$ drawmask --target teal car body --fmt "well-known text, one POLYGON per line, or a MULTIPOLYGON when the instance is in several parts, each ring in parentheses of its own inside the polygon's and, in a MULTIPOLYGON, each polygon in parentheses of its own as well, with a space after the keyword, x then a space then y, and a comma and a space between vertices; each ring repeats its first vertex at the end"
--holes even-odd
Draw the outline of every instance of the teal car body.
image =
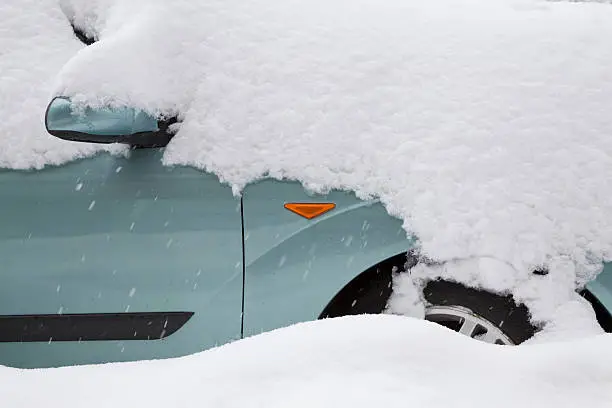
POLYGON ((193 316, 175 333, 163 339, 96 341, 0 341, 0 364, 18 367, 43 367, 173 357, 197 352, 251 334, 317 318, 334 295, 360 272, 384 259, 407 250, 411 244, 397 219, 390 217, 379 203, 362 201, 346 192, 333 192, 325 196, 309 196, 298 183, 266 180, 247 187, 241 197, 234 197, 229 186, 221 184, 216 176, 190 168, 172 168, 161 165, 161 149, 134 150, 129 158, 105 155, 39 171, 0 171, 0 188, 4 197, 0 204, 5 221, 0 233, 0 316, 17 316, 180 311, 193 312, 193 316), (310 221, 282 207, 287 201, 332 201, 336 209, 310 221), (243 247, 245 266, 243 275, 243 247))
MULTIPOLYGON (((390 216, 378 201, 362 201, 349 192, 333 191, 324 195, 309 195, 298 182, 265 180, 247 186, 241 197, 233 196, 230 186, 220 183, 216 176, 189 167, 168 167, 161 164, 161 148, 135 149, 128 158, 106 154, 39 171, 0 170, 0 213, 3 219, 0 240, 0 365, 33 368, 175 357, 194 353, 247 336, 319 317, 332 299, 356 277, 390 258, 406 252, 415 242, 405 234, 400 220, 390 216), (286 209, 285 203, 335 203, 334 209, 310 220, 286 209), (150 327, 161 324, 157 331, 150 327)), ((603 310, 612 310, 612 265, 606 265, 605 271, 588 288, 603 310)))

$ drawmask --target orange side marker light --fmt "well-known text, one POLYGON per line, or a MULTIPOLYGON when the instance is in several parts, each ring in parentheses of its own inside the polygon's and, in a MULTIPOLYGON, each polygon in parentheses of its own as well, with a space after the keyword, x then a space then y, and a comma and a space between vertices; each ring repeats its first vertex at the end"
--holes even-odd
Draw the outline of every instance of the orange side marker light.
POLYGON ((321 215, 335 208, 336 205, 333 203, 287 203, 283 206, 287 209, 299 215, 308 219, 312 219, 321 215))

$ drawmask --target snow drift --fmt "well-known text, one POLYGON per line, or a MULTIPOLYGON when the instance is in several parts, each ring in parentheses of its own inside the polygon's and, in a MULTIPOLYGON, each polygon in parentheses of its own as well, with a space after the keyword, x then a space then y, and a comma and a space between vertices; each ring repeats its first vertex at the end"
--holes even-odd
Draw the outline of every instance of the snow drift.
POLYGON ((380 315, 339 318, 303 324, 263 334, 191 356, 179 359, 27 371, 0 367, 3 404, 15 408, 41 406, 52 408, 88 407, 93 408, 146 406, 151 408, 174 407, 349 407, 354 408, 378 406, 427 408, 532 407, 609 407, 612 399, 612 336, 603 335, 572 342, 512 347, 496 346, 475 341, 429 322, 402 317, 380 315))

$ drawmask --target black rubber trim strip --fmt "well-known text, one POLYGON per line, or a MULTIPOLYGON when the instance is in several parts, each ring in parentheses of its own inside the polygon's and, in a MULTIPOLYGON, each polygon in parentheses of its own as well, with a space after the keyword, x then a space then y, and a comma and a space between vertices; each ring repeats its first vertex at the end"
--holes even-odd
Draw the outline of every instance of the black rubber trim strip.
POLYGON ((99 341, 122 340, 157 340, 168 337, 176 332, 193 316, 194 312, 143 312, 141 313, 115 313, 81 314, 13 315, 0 316, 0 342, 45 342, 68 341, 99 341))

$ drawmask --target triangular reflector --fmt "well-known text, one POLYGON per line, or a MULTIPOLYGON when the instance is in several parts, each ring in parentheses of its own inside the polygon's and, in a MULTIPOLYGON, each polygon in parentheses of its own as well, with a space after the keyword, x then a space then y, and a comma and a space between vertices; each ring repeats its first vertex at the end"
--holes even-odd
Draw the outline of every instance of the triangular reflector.
POLYGON ((335 203, 287 203, 283 206, 287 209, 299 215, 308 219, 311 219, 321 215, 335 208, 335 203))

